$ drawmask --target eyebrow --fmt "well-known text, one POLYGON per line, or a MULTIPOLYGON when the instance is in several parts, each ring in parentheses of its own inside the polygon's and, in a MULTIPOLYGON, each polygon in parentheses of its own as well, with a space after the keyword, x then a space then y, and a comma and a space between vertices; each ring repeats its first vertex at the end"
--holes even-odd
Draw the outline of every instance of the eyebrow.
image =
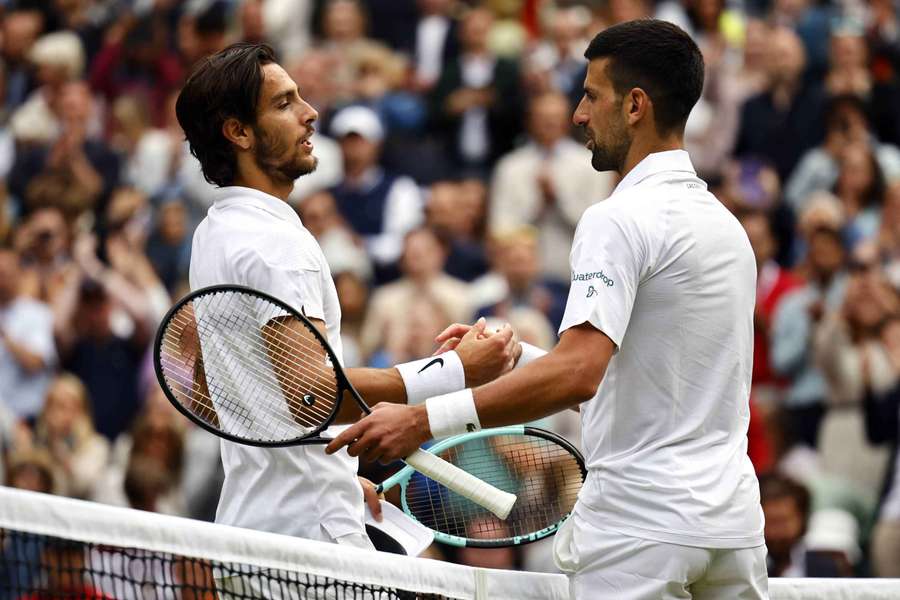
POLYGON ((293 95, 297 88, 294 89, 286 90, 279 93, 274 96, 270 102, 272 105, 276 105, 285 99, 293 95))

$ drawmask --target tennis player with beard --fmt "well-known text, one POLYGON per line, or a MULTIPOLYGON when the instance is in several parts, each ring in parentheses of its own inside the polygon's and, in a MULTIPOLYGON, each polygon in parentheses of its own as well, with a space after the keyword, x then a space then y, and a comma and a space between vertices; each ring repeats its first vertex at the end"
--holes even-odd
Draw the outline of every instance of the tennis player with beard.
MULTIPOLYGON (((296 178, 315 170, 317 161, 310 141, 317 115, 266 45, 242 43, 230 47, 202 61, 188 79, 177 100, 176 115, 207 180, 220 187, 216 200, 194 233, 190 268, 191 289, 220 284, 242 284, 274 296, 303 312, 320 328, 337 355, 341 355, 339 302, 330 271, 319 246, 287 201, 296 178)), ((225 479, 215 519, 221 523, 371 549, 364 527, 364 487, 373 513, 380 511, 371 483, 357 481, 357 460, 344 453, 330 457, 317 445, 282 448, 251 448, 223 440, 221 445, 225 479)), ((386 369, 348 369, 348 377, 368 403, 424 400, 438 388, 444 393, 487 381, 512 367, 516 345, 510 329, 483 336, 483 323, 455 351, 386 369)), ((340 417, 345 423, 360 416, 354 402, 343 402, 340 417)))
MULTIPOLYGON (((589 62, 583 97, 572 120, 586 131, 594 169, 616 171, 623 177, 610 198, 587 209, 577 227, 571 252, 572 281, 558 345, 546 355, 526 349, 514 371, 480 387, 431 398, 419 406, 382 405, 329 443, 329 452, 347 445, 350 455, 387 461, 406 454, 428 439, 466 431, 468 425, 491 427, 533 420, 580 404, 583 442, 589 473, 573 514, 557 534, 554 546, 557 565, 569 574, 573 599, 616 598, 623 600, 768 598, 765 551, 758 482, 746 452, 756 274, 754 256, 743 228, 698 178, 682 143, 685 123, 703 88, 704 64, 697 46, 679 27, 661 21, 643 20, 618 24, 598 34, 584 53, 589 62)), ((468 327, 454 325, 440 339, 460 337, 468 327)))

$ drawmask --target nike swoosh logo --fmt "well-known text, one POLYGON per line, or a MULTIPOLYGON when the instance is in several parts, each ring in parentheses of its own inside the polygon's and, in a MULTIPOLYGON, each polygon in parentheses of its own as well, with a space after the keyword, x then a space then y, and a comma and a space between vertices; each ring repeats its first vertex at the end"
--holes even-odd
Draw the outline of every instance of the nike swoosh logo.
POLYGON ((439 364, 442 369, 444 363, 444 359, 440 358, 435 358, 422 367, 417 373, 421 373, 430 367, 435 364, 439 364))

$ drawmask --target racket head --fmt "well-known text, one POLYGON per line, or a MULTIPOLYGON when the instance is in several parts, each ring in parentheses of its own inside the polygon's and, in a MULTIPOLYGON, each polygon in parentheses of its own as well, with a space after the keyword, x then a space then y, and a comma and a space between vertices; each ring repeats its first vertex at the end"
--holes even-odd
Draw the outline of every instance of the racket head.
POLYGON ((450 462, 489 484, 519 497, 508 518, 502 521, 482 507, 407 467, 382 484, 384 490, 399 484, 401 488, 401 504, 404 511, 434 532, 436 541, 459 547, 501 547, 527 544, 547 537, 555 533, 572 511, 587 473, 583 457, 571 443, 552 432, 528 426, 515 426, 482 430, 444 439, 427 450, 450 462))
POLYGON ((328 441, 318 436, 333 421, 345 389, 355 393, 341 370, 336 356, 325 338, 310 320, 286 303, 270 295, 240 285, 217 285, 196 290, 182 298, 169 310, 158 329, 154 344, 154 366, 157 378, 167 398, 183 415, 202 428, 220 437, 240 444, 264 447, 280 447, 328 441))

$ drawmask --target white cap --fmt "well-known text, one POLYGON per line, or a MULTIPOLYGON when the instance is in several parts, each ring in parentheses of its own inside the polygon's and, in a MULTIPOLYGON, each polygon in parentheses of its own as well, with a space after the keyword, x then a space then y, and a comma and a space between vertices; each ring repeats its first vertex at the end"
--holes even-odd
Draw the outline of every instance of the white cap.
POLYGON ((817 510, 811 515, 805 541, 808 550, 815 551, 836 551, 843 552, 852 563, 858 562, 861 552, 858 544, 859 528, 856 518, 845 510, 829 508, 817 510))
POLYGON ((384 130, 378 115, 370 108, 363 106, 351 106, 338 112, 333 119, 331 126, 332 135, 338 139, 354 132, 369 141, 380 142, 384 137, 384 130))

